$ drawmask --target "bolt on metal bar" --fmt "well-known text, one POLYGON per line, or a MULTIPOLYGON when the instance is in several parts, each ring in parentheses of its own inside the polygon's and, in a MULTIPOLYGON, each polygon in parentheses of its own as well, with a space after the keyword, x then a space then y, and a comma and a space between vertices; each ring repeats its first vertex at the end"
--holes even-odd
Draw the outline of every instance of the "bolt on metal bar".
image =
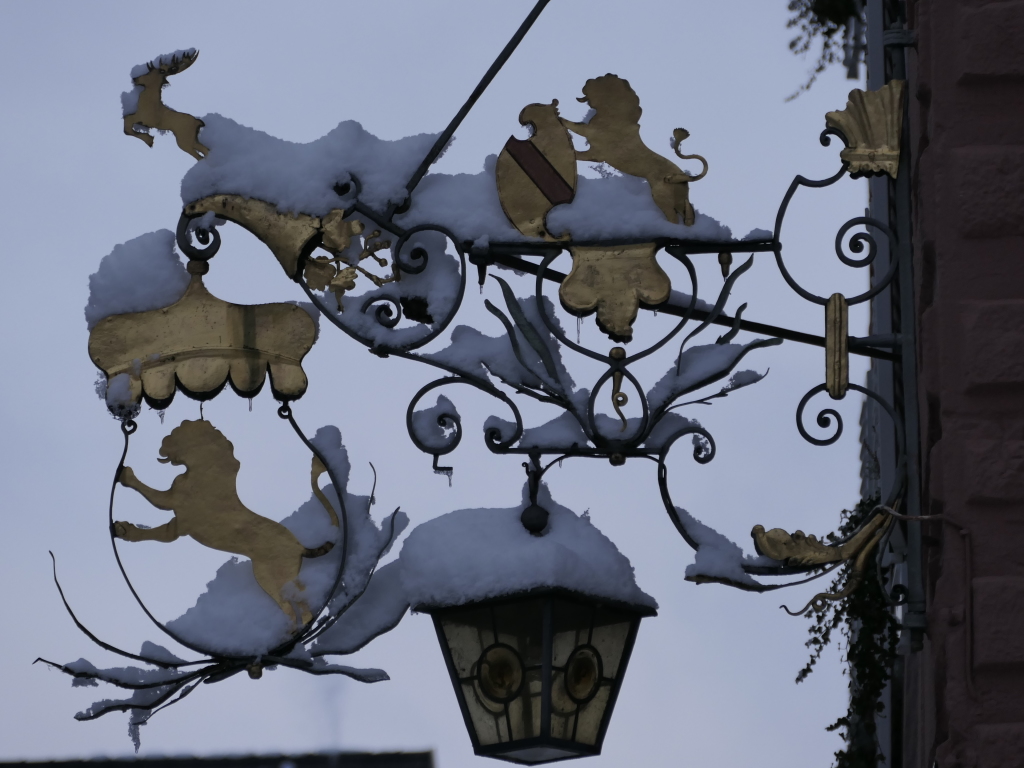
MULTIPOLYGON (((525 36, 550 0, 539 0, 483 77, 462 107, 439 137, 406 186, 407 193, 411 194, 433 163, 445 148, 459 126, 469 112, 525 36)), ((387 221, 391 220, 400 206, 392 204, 384 217, 387 221)))

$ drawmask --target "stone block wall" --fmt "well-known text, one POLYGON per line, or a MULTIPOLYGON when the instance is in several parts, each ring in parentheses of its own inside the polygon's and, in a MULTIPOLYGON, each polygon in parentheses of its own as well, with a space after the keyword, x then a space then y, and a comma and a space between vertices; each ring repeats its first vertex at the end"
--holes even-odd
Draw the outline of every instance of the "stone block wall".
POLYGON ((908 51, 913 183, 915 278, 919 348, 923 514, 943 515, 946 520, 925 525, 926 586, 929 601, 928 636, 924 651, 908 660, 904 761, 907 768, 1024 768, 1024 0, 908 0, 909 25, 917 31, 917 49, 908 51))

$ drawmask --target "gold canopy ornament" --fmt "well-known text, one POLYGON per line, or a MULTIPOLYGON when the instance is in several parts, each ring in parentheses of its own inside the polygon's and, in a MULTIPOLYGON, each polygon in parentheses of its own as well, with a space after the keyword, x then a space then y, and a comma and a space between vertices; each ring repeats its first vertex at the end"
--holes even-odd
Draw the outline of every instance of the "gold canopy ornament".
POLYGON ((308 313, 296 305, 284 303, 253 305, 233 305, 210 294, 200 276, 208 269, 204 262, 190 261, 191 282, 181 299, 167 308, 110 316, 97 323, 89 337, 89 355, 110 380, 122 374, 129 377, 132 403, 138 403, 143 396, 155 408, 170 403, 177 387, 190 396, 203 400, 215 396, 228 381, 242 396, 254 396, 262 388, 269 368, 272 392, 279 399, 291 400, 303 396, 308 382, 300 363, 314 343, 317 328, 308 313))
POLYGON ((573 201, 577 182, 576 154, 569 132, 560 122, 557 107, 559 101, 555 100, 550 104, 530 104, 520 112, 519 122, 532 128, 533 134, 527 141, 510 137, 497 159, 495 172, 499 197, 503 210, 510 221, 523 235, 551 240, 556 239, 547 231, 545 217, 552 207, 573 201))
POLYGON ((564 306, 571 312, 578 315, 588 314, 596 309, 598 325, 613 339, 630 339, 633 333, 632 324, 637 315, 640 302, 650 305, 659 305, 669 298, 672 283, 655 259, 657 247, 653 244, 604 247, 572 247, 573 268, 560 287, 559 296, 564 306))
POLYGON ((898 173, 903 115, 903 98, 906 81, 894 80, 876 91, 851 90, 846 109, 826 113, 826 123, 828 127, 840 130, 850 145, 841 151, 840 158, 850 164, 849 170, 852 175, 886 173, 895 179, 898 173))

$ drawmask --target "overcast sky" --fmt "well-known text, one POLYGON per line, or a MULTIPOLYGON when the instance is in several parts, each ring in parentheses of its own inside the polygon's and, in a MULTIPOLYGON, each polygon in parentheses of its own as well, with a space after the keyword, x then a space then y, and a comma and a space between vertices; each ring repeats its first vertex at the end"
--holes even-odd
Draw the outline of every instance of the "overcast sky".
MULTIPOLYGON (((290 141, 310 142, 350 118, 384 139, 442 130, 532 6, 532 2, 61 2, 0 2, 0 140, 0 228, 6 276, 0 284, 4 361, 0 574, 5 582, 0 673, 0 760, 130 755, 124 715, 78 724, 73 713, 114 691, 71 687, 69 678, 31 663, 36 656, 111 664, 68 619, 52 583, 48 550, 54 551, 68 598, 84 623, 103 638, 129 650, 158 637, 119 578, 106 534, 107 496, 122 446, 118 427, 95 396, 83 313, 90 275, 114 245, 178 222, 180 178, 195 161, 162 135, 153 149, 123 134, 119 99, 133 66, 175 48, 199 47, 199 61, 165 91, 166 104, 199 117, 213 111, 290 141)), ((818 145, 826 111, 843 108, 852 83, 838 70, 827 72, 809 92, 786 104, 813 64, 788 53, 785 0, 664 1, 554 0, 459 130, 455 144, 434 171, 476 173, 519 127, 516 117, 525 104, 559 98, 565 116, 578 119, 586 109, 574 101, 586 80, 610 71, 628 79, 641 98, 643 137, 660 152, 677 125, 690 131, 686 149, 708 158, 711 171, 690 190, 694 206, 741 234, 773 225, 778 205, 794 173, 822 179, 838 168, 838 148, 818 145)), ((645 620, 597 766, 825 766, 842 743, 824 727, 845 711, 847 684, 835 651, 802 686, 792 681, 806 658, 807 621, 781 612, 778 604, 803 605, 815 585, 760 596, 682 580, 693 555, 664 515, 651 462, 631 462, 620 468, 579 458, 548 474, 555 499, 592 519, 633 562, 639 585, 660 602, 660 616, 645 620)), ((202 688, 143 727, 141 755, 434 749, 439 768, 477 767, 428 617, 411 616, 352 661, 389 670, 392 681, 369 685, 278 670, 255 682, 243 676, 202 688)), ((748 548, 753 524, 825 533, 858 498, 858 399, 843 401, 846 435, 829 449, 806 445, 795 430, 794 412, 801 395, 824 379, 823 351, 788 343, 750 355, 747 367, 772 371, 763 382, 695 413, 718 440, 718 458, 699 467, 680 449, 671 466, 675 502, 748 548)), ((340 333, 326 327, 305 365, 312 384, 294 412, 309 434, 325 422, 340 426, 353 461, 352 491, 368 493, 376 464, 378 515, 402 505, 414 524, 457 508, 511 506, 519 502, 523 476, 519 458, 492 455, 481 441, 482 420, 502 407, 477 394, 453 393, 466 426, 451 487, 407 439, 403 414, 412 394, 435 376, 412 362, 378 359, 340 333)), ((243 464, 242 489, 270 516, 283 517, 302 501, 308 457, 291 443, 267 390, 252 405, 227 391, 206 407, 206 415, 231 434, 243 464)), ((840 265, 832 247, 837 228, 867 205, 865 182, 847 180, 825 192, 799 192, 782 237, 791 271, 817 294, 859 293, 868 276, 840 265)), ((224 557, 185 540, 126 553, 126 564, 159 616, 169 620, 191 605, 224 557)), ((230 226, 206 284, 223 299, 244 303, 302 298, 268 251, 247 233, 230 226)), ((822 334, 824 313, 786 288, 770 255, 758 255, 729 308, 748 301, 746 317, 822 334)), ((198 405, 179 395, 162 427, 154 412, 144 412, 130 462, 161 479, 155 449, 171 424, 198 416, 198 405)), ((472 286, 461 319, 497 335, 492 320, 472 286)), ((722 279, 711 255, 701 261, 702 298, 713 300, 722 279)), ((146 509, 123 494, 127 519, 141 519, 146 509)), ((663 318, 645 318, 644 335, 668 328, 663 318)), ((851 312, 851 333, 866 333, 865 315, 851 312)), ((583 342, 607 344, 586 320, 583 342)), ((864 365, 854 359, 851 380, 863 381, 864 365)))

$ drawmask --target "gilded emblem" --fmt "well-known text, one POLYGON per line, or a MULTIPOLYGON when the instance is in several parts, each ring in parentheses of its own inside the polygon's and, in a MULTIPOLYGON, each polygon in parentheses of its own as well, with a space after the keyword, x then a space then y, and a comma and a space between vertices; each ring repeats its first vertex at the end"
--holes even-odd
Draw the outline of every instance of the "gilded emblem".
POLYGON ((97 323, 89 337, 89 355, 110 380, 120 375, 128 376, 133 403, 144 397, 151 405, 162 407, 170 403, 177 387, 192 396, 209 397, 220 391, 229 379, 235 391, 252 397, 262 388, 269 370, 273 393, 290 400, 304 393, 308 382, 300 363, 315 341, 316 329, 313 320, 301 307, 287 303, 247 306, 228 303, 209 293, 201 278, 207 264, 193 260, 188 264, 193 277, 181 300, 166 308, 112 316, 97 323))
POLYGON ((572 247, 573 266, 571 272, 562 283, 559 292, 560 300, 568 310, 578 315, 587 314, 596 310, 598 326, 614 339, 629 340, 633 334, 632 323, 636 318, 640 302, 650 305, 661 304, 669 298, 671 287, 670 279, 657 262, 655 254, 657 249, 654 243, 616 247, 572 247))
POLYGON ((146 64, 147 72, 133 78, 133 83, 143 89, 139 96, 134 112, 124 116, 124 133, 142 140, 152 148, 154 140, 152 135, 147 131, 136 130, 136 126, 170 132, 174 135, 179 148, 197 159, 203 159, 210 151, 198 141, 198 132, 204 125, 203 121, 190 115, 175 111, 162 103, 162 88, 168 84, 168 77, 179 73, 190 67, 198 56, 198 51, 192 50, 166 60, 164 56, 146 64))
POLYGON ((562 120, 565 127, 588 140, 590 148, 576 154, 577 159, 583 161, 603 162, 625 174, 644 178, 648 181, 653 199, 669 222, 677 223, 680 217, 686 226, 693 226, 695 219, 695 212, 689 200, 689 183, 703 178, 708 169, 707 162, 699 155, 683 155, 679 153, 679 143, 690 135, 684 129, 676 129, 672 146, 680 159, 696 159, 702 161, 703 169, 699 175, 693 176, 681 170, 671 161, 648 148, 641 139, 639 122, 642 112, 639 98, 627 81, 613 74, 588 80, 583 89, 584 96, 578 100, 591 106, 595 112, 589 121, 580 123, 562 120))
POLYGON ((846 109, 826 113, 826 126, 842 131, 849 145, 840 152, 840 158, 848 163, 851 175, 885 173, 896 179, 898 172, 903 115, 903 97, 906 81, 894 80, 874 91, 851 90, 846 109))
MULTIPOLYGON (((167 491, 156 490, 138 479, 131 467, 123 466, 118 479, 119 484, 139 492, 152 506, 173 512, 171 521, 154 528, 142 528, 125 521, 114 522, 115 537, 132 542, 148 541, 171 542, 182 536, 189 536, 206 547, 246 557, 251 560, 256 582, 278 605, 294 627, 307 624, 312 618, 309 606, 302 594, 305 588, 298 578, 303 558, 315 558, 327 554, 335 546, 332 540, 313 548, 305 548, 285 525, 250 511, 239 499, 236 486, 240 463, 235 457, 232 443, 207 420, 189 421, 185 420, 162 441, 159 462, 185 467, 185 472, 177 476, 167 491)), ((338 527, 338 516, 316 484, 317 478, 325 469, 315 456, 311 477, 314 490, 325 506, 334 526, 338 527)))
MULTIPOLYGON (((577 180, 576 161, 589 161, 606 164, 623 173, 647 180, 653 200, 670 223, 693 226, 696 214, 689 199, 689 183, 705 177, 709 165, 700 155, 683 155, 678 148, 689 132, 677 127, 671 143, 678 158, 702 162, 702 173, 693 176, 645 145, 640 136, 641 101, 626 80, 611 73, 585 82, 581 101, 592 106, 592 114, 586 122, 572 122, 559 117, 557 103, 527 105, 520 114, 520 122, 534 129, 528 141, 509 138, 497 161, 496 178, 501 203, 507 217, 523 235, 551 240, 559 239, 547 230, 545 218, 554 206, 573 202, 577 180), (589 148, 576 152, 569 131, 588 140, 589 148)), ((614 340, 629 341, 640 303, 658 305, 669 299, 671 280, 656 262, 656 245, 649 244, 602 247, 572 246, 573 268, 558 292, 565 308, 580 316, 597 310, 598 325, 614 340)))
POLYGON ((568 132, 560 120, 557 109, 558 101, 554 100, 551 104, 531 104, 523 109, 519 117, 520 124, 532 127, 533 134, 527 141, 509 137, 497 160, 496 169, 496 180, 502 208, 513 225, 524 235, 552 240, 556 239, 546 230, 545 217, 552 207, 573 201, 577 181, 576 154, 568 132))

